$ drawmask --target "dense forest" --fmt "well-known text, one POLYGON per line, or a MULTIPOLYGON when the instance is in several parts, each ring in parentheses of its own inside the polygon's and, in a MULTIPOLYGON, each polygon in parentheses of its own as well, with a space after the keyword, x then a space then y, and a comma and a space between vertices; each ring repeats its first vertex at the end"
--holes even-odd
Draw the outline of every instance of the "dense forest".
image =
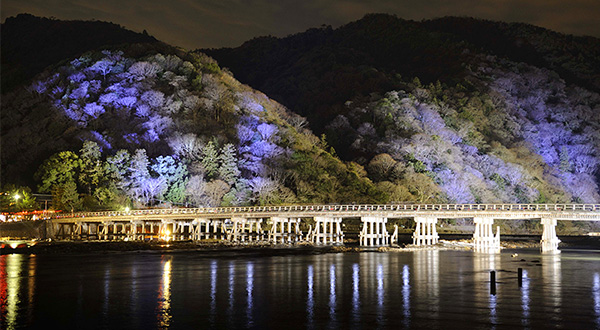
MULTIPOLYGON (((26 68, 22 72, 38 72, 34 78, 2 92, 2 191, 52 193, 55 208, 64 210, 101 209, 166 205, 201 206, 309 203, 373 203, 406 202, 511 203, 600 202, 598 184, 600 173, 600 97, 598 93, 598 39, 566 36, 532 26, 453 18, 421 22, 405 21, 390 15, 371 15, 336 29, 322 27, 284 38, 262 37, 247 42, 239 48, 188 52, 159 42, 144 34, 134 36, 142 40, 115 42, 74 50, 45 69, 26 68), (477 34, 469 34, 467 26, 478 26, 477 34)), ((52 21, 60 28, 74 23, 25 16, 33 31, 52 21)), ((114 35, 115 24, 89 21, 95 34, 109 26, 114 35)), ((3 24, 3 73, 5 24, 15 24, 14 19, 3 24)), ((68 39, 69 33, 51 38, 68 39)), ((18 54, 20 47, 8 47, 18 54)))
POLYGON ((597 38, 568 36, 534 26, 452 17, 420 22, 408 21, 390 15, 374 14, 336 29, 325 26, 283 38, 265 37, 253 39, 236 48, 201 49, 231 70, 239 80, 259 89, 296 112, 306 116, 315 134, 323 134, 342 159, 354 161, 367 167, 371 180, 394 191, 404 191, 392 200, 415 199, 404 192, 411 186, 392 172, 379 173, 381 160, 386 160, 386 168, 402 167, 426 175, 429 185, 419 182, 418 187, 432 187, 427 195, 430 199, 463 202, 598 202, 600 105, 598 91, 600 72, 600 43, 597 38))

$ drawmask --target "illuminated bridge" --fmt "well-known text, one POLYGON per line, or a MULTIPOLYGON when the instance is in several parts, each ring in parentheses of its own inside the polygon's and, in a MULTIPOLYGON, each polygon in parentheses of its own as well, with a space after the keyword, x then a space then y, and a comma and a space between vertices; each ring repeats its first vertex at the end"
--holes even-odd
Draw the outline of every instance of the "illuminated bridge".
POLYGON ((360 218, 362 228, 359 235, 360 246, 384 246, 397 242, 398 228, 396 224, 391 235, 386 226, 388 219, 400 219, 413 218, 416 224, 412 242, 417 246, 437 244, 438 240, 436 225, 439 219, 472 218, 476 227, 473 235, 475 250, 495 251, 500 248, 498 227, 495 235, 492 227, 495 219, 517 220, 522 219, 539 219, 544 228, 541 242, 542 252, 558 252, 559 240, 556 235, 555 227, 558 221, 600 221, 600 204, 389 204, 385 205, 317 205, 187 208, 151 209, 102 212, 86 212, 55 216, 50 221, 49 236, 60 239, 107 240, 188 240, 219 239, 237 242, 263 240, 272 242, 293 243, 304 241, 320 244, 343 244, 342 220, 346 218, 360 218), (263 223, 269 230, 263 230, 263 223), (303 234, 302 227, 308 232, 303 234))

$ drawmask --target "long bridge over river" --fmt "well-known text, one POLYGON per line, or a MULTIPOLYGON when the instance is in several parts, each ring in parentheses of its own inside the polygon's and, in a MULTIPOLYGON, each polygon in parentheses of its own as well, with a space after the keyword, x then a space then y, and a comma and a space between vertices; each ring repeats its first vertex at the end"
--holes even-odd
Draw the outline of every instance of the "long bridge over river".
POLYGON ((148 209, 104 212, 86 212, 55 215, 50 221, 50 235, 58 239, 105 240, 187 240, 220 239, 238 242, 261 240, 288 243, 307 241, 316 244, 342 244, 344 236, 342 219, 361 218, 360 246, 383 246, 396 243, 398 235, 398 227, 394 226, 392 233, 387 230, 388 219, 414 219, 416 226, 412 237, 414 245, 423 246, 436 244, 438 240, 436 225, 439 219, 472 218, 476 227, 473 236, 475 249, 482 251, 497 251, 500 247, 499 227, 494 235, 493 224, 495 219, 517 220, 524 219, 539 219, 543 227, 541 246, 543 252, 558 252, 558 242, 555 229, 557 221, 600 221, 600 204, 389 204, 385 205, 313 205, 189 208, 148 209), (302 222, 306 231, 306 223, 312 223, 305 234, 301 229, 302 222), (263 231, 263 226, 270 228, 263 231))

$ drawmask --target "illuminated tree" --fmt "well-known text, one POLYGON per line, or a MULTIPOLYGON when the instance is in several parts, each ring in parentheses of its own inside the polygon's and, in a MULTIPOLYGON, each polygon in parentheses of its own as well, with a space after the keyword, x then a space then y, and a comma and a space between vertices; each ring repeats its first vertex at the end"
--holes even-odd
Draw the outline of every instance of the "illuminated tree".
POLYGON ((34 196, 33 196, 29 187, 18 187, 11 184, 5 185, 0 193, 0 208, 2 212, 19 212, 25 210, 35 210, 38 206, 37 202, 34 196))
POLYGON ((212 140, 206 144, 202 150, 202 158, 201 163, 205 171, 206 178, 213 178, 217 173, 219 165, 219 160, 217 148, 212 140))
POLYGON ((80 151, 80 161, 79 182, 89 195, 92 195, 92 190, 98 186, 105 176, 105 173, 101 159, 101 150, 97 143, 90 141, 85 141, 81 150, 80 151))
POLYGON ((236 154, 236 150, 233 144, 226 144, 222 149, 219 158, 219 163, 218 174, 220 178, 232 186, 240 174, 240 171, 238 167, 238 162, 236 154))
POLYGON ((38 188, 41 193, 50 192, 53 186, 58 185, 63 185, 70 182, 74 183, 81 164, 79 157, 74 153, 70 151, 64 151, 53 155, 40 166, 35 176, 41 182, 38 188))

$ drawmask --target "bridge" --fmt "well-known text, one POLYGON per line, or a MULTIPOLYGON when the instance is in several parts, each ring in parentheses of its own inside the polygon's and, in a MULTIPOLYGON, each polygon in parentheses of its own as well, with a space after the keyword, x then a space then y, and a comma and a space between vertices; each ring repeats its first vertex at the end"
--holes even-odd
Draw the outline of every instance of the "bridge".
POLYGON ((517 220, 524 219, 539 219, 543 227, 541 246, 543 252, 557 253, 559 241, 555 229, 557 221, 600 221, 600 204, 411 204, 353 205, 304 205, 236 207, 147 209, 120 211, 71 213, 54 215, 50 221, 50 235, 58 239, 117 240, 189 240, 218 239, 238 242, 262 240, 271 242, 294 243, 306 241, 316 244, 343 244, 342 219, 360 218, 362 227, 359 236, 360 246, 384 246, 397 242, 398 232, 397 224, 391 234, 387 229, 388 219, 400 219, 413 218, 416 224, 412 237, 414 245, 425 246, 436 244, 439 238, 436 227, 438 219, 472 218, 476 227, 473 235, 475 250, 480 251, 498 251, 500 247, 499 226, 494 235, 493 224, 495 219, 517 220), (306 234, 300 229, 310 223, 306 234), (270 228, 263 231, 263 225, 270 228))

